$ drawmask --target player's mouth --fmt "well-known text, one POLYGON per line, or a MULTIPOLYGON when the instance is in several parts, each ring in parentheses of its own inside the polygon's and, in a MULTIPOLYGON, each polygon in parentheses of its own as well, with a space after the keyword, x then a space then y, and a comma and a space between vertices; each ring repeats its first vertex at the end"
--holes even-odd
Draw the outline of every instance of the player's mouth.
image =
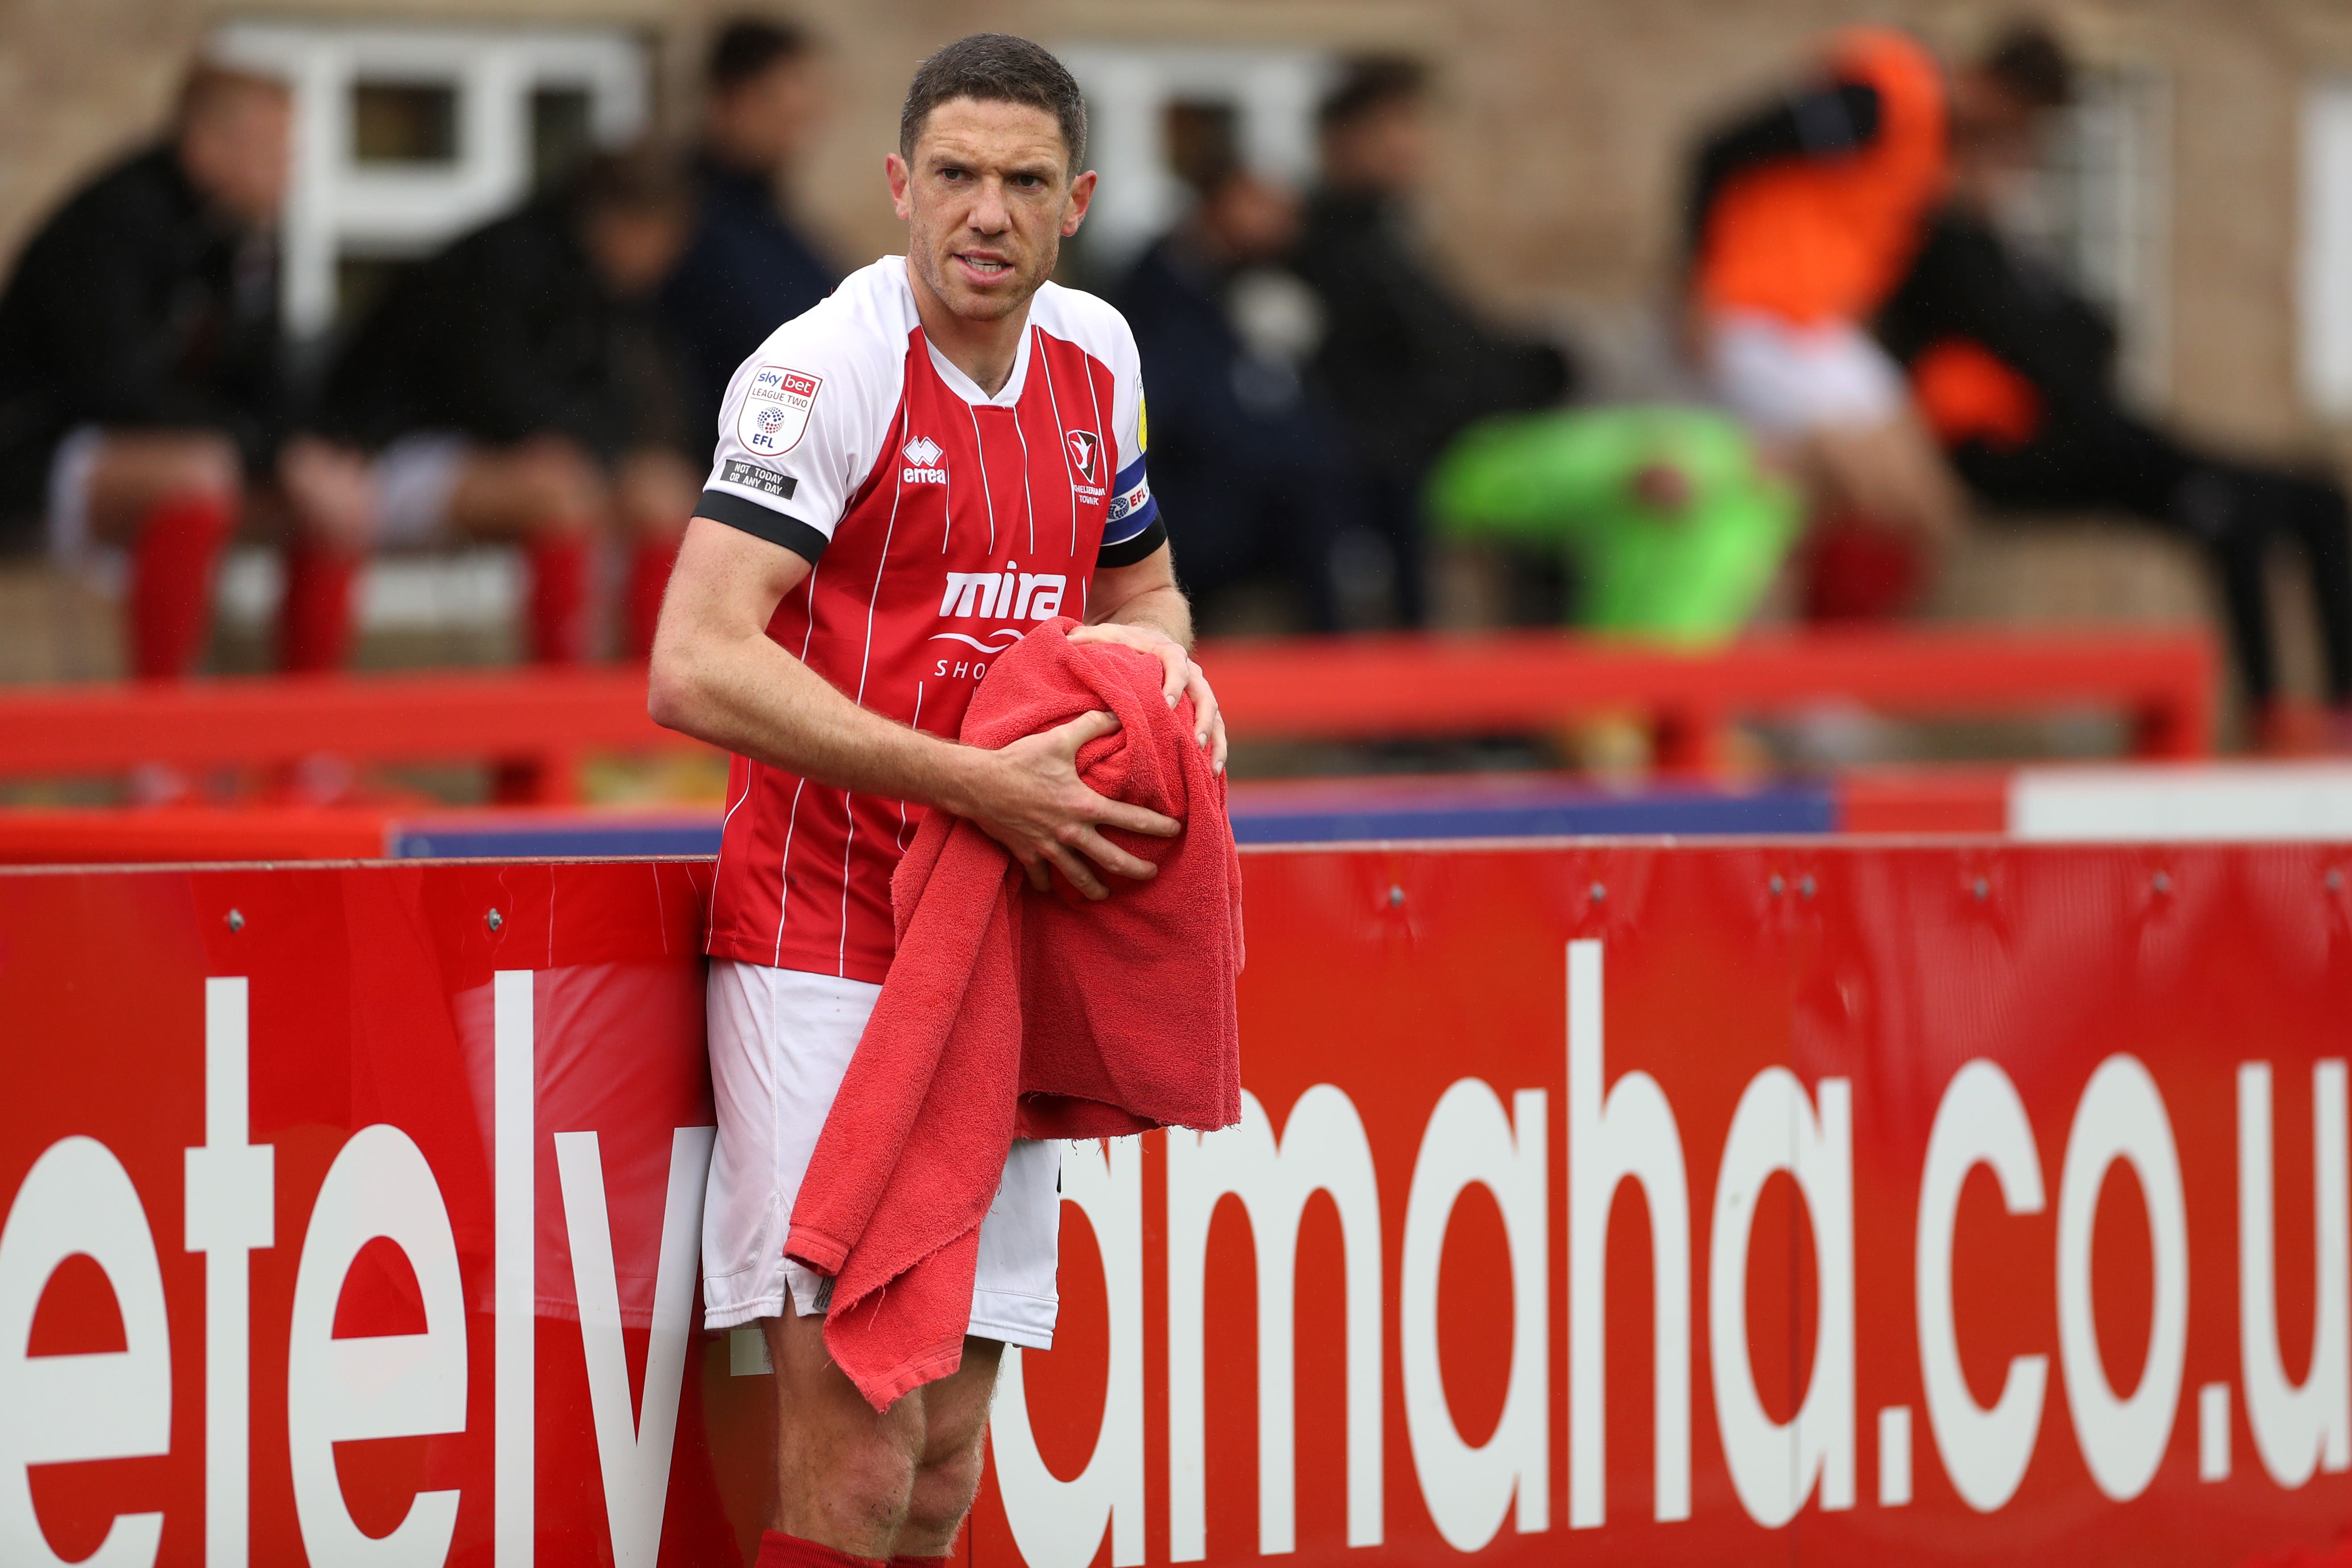
POLYGON ((984 286, 1002 281, 1011 277, 1015 269, 1010 259, 977 253, 961 252, 955 254, 953 258, 964 271, 971 281, 984 286))

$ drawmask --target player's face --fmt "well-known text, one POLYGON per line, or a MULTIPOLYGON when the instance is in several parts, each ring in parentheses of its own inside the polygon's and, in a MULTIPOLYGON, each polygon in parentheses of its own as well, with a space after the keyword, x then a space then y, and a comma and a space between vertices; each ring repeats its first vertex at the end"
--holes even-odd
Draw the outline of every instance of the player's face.
POLYGON ((253 85, 220 89, 195 112, 179 132, 179 157, 193 183, 217 206, 242 222, 261 227, 276 221, 288 184, 290 150, 290 96, 275 86, 253 85))
POLYGON ((1091 172, 1070 177, 1068 151, 1054 115, 1031 106, 957 98, 932 110, 908 161, 891 154, 887 169, 896 211, 909 226, 909 258, 925 284, 954 314, 979 321, 1001 319, 1022 306, 1055 269, 1060 240, 1077 232, 1097 180, 1091 172))

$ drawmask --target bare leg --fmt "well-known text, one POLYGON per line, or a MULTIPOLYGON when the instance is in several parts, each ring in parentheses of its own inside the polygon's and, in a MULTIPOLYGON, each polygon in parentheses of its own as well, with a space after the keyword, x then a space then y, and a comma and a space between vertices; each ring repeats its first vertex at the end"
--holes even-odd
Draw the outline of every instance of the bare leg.
POLYGON ((946 1556, 976 1496, 982 1468, 982 1447, 1003 1348, 997 1342, 967 1337, 959 1372, 910 1393, 878 1415, 832 1361, 822 1342, 823 1318, 788 1314, 761 1321, 776 1370, 778 1491, 772 1529, 856 1555, 875 1558, 946 1556))
POLYGON ((892 1555, 926 1444, 925 1388, 914 1391, 878 1415, 833 1362, 823 1342, 823 1317, 803 1317, 788 1309, 784 1317, 761 1321, 776 1371, 778 1492, 772 1528, 856 1555, 883 1560, 892 1555))
POLYGON ((458 531, 475 537, 509 539, 524 544, 530 557, 531 584, 526 607, 528 643, 536 662, 570 665, 586 658, 593 637, 592 539, 610 521, 612 500, 602 471, 586 454, 567 441, 549 437, 499 451, 478 452, 469 460, 449 499, 450 521, 458 531))
POLYGON ((131 543, 145 514, 159 501, 198 497, 221 503, 234 512, 243 501, 241 463, 234 445, 222 436, 207 431, 108 432, 100 447, 89 476, 87 502, 92 536, 110 544, 131 543))
POLYGON ((959 1372, 924 1388, 925 1443, 914 1479, 906 1518, 894 1545, 894 1555, 904 1557, 941 1557, 949 1554, 976 1495, 982 1473, 982 1447, 994 1390, 1003 1345, 995 1341, 967 1337, 959 1372))
POLYGON ((626 657, 642 659, 649 656, 661 605, 687 522, 698 501, 701 475, 673 452, 646 448, 629 455, 617 466, 614 478, 615 502, 622 527, 630 541, 630 559, 623 611, 623 652, 626 657))
POLYGON ((1946 542, 1957 536, 1965 519, 1965 500, 1942 455, 1916 418, 1908 415, 1878 426, 1819 429, 1807 437, 1799 467, 1809 471, 1818 500, 1906 530, 1929 542, 1946 542))
POLYGON ((89 537, 128 550, 131 568, 126 610, 131 671, 142 679, 173 679, 186 675, 201 656, 211 625, 214 578, 219 557, 244 509, 241 462, 234 445, 215 431, 108 432, 97 447, 83 496, 89 537))
POLYGON ((612 505, 604 478, 593 459, 569 442, 551 438, 528 442, 511 448, 481 450, 470 458, 449 498, 449 521, 460 533, 478 538, 520 540, 550 533, 579 533, 604 523, 612 505))

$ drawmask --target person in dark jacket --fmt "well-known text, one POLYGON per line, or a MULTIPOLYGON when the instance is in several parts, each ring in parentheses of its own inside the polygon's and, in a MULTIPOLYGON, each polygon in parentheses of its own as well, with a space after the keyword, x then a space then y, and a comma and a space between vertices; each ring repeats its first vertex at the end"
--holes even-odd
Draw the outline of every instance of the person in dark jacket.
POLYGON ((702 137, 693 160, 702 200, 694 237, 663 289, 662 301, 687 353, 692 416, 698 434, 709 434, 731 374, 777 327, 819 303, 838 282, 839 271, 820 247, 804 237, 779 197, 818 121, 821 104, 814 47, 803 31, 789 24, 743 17, 722 27, 708 58, 702 137))
MULTIPOLYGON (((2220 578, 2238 672, 2253 707, 2259 741, 2271 749, 2298 749, 2310 742, 2305 715, 2280 703, 2265 584, 2265 563, 2272 540, 2284 535, 2305 552, 2322 639, 2336 744, 2352 743, 2352 521, 2342 489, 2326 476, 2236 460, 2206 448, 2131 412, 2116 389, 2116 330, 2105 310, 2003 237, 1991 219, 2000 188, 2019 173, 2032 141, 2030 122, 2015 139, 1962 149, 1952 200, 1934 219, 1914 265, 1876 322, 1880 338, 1907 370, 1917 402, 1971 493, 1998 509, 2116 509, 2192 539, 2207 552, 2220 578)), ((2056 83, 2064 83, 2063 57, 2045 34, 2039 47, 2056 83)), ((2021 118, 2064 100, 2057 89, 2019 110, 2021 118)))
POLYGON ((1111 295, 1134 329, 1144 370, 1153 489, 1162 502, 1189 594, 1212 612, 1217 596, 1239 583, 1276 575, 1295 590, 1315 630, 1338 629, 1330 567, 1333 544, 1352 516, 1348 465, 1336 413, 1310 362, 1320 331, 1320 307, 1304 283, 1281 265, 1298 231, 1297 202, 1238 165, 1229 161, 1200 172, 1197 205, 1187 221, 1149 247, 1111 295))
POLYGON ((1430 468, 1451 437, 1481 416, 1559 403, 1570 390, 1571 368, 1559 348, 1503 336, 1481 321, 1433 268, 1412 236, 1404 207, 1422 183, 1427 162, 1425 73, 1412 61, 1372 58, 1352 65, 1318 110, 1323 181, 1309 202, 1294 266, 1323 300, 1327 326, 1317 365, 1338 403, 1362 488, 1367 519, 1394 560, 1396 605, 1404 623, 1417 625, 1424 616, 1422 489, 1430 468))
POLYGON ((633 656, 646 652, 671 559, 700 489, 699 433, 688 426, 680 357, 654 297, 686 244, 693 212, 691 185, 671 160, 649 150, 597 155, 572 183, 458 240, 397 283, 340 355, 326 391, 326 415, 375 453, 381 541, 396 545, 447 534, 522 541, 532 562, 528 631, 535 658, 564 663, 586 657, 591 635, 589 578, 592 540, 613 531, 633 544, 624 639, 633 656))
POLYGON ((185 79, 169 138, 116 164, 68 200, 29 242, 0 298, 0 550, 47 549, 67 561, 114 547, 128 552, 131 668, 145 679, 184 675, 201 655, 209 627, 214 570, 226 542, 247 512, 278 514, 294 533, 284 657, 297 668, 318 663, 320 649, 305 639, 306 612, 339 591, 348 602, 351 562, 369 526, 369 489, 360 458, 299 430, 281 360, 275 226, 287 183, 290 101, 284 83, 243 70, 202 63, 185 79))

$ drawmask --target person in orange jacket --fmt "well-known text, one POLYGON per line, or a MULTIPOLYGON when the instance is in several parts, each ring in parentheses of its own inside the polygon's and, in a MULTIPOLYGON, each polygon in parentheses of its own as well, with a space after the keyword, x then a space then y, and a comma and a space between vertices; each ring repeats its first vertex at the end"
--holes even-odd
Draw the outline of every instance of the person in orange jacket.
POLYGON ((1935 216, 1910 273, 1878 315, 1877 336, 1907 371, 1915 400, 1974 499, 1990 509, 2120 511, 2194 542, 2210 560, 2258 744, 2274 752, 2352 747, 2352 510, 2334 476, 2226 455, 2131 408, 2116 385, 2116 329, 2107 310, 2001 234, 1997 217, 2009 188, 2028 170, 2037 123, 2067 97, 2072 68, 2057 40, 2036 28, 2014 28, 2000 47, 2013 61, 2037 60, 2044 93, 2014 104, 2016 133, 2006 140, 1980 138, 1958 149, 1950 198, 1935 216), (2305 557, 2329 712, 2322 715, 2281 696, 2265 569, 2273 542, 2284 537, 2305 557))
POLYGON ((1902 373, 1871 338, 1867 323, 1904 277, 1950 177, 1953 140, 1988 132, 2008 90, 1998 57, 1951 78, 1916 38, 1889 27, 1854 27, 1832 37, 1813 79, 1723 126, 1705 141, 1695 163, 1687 211, 1688 324, 1694 348, 1720 398, 1786 456, 1808 483, 1826 527, 1816 542, 1814 612, 1828 616, 1894 608, 1915 580, 1914 548, 1901 541, 1948 538, 1961 521, 1962 496, 1909 400, 1902 373))

